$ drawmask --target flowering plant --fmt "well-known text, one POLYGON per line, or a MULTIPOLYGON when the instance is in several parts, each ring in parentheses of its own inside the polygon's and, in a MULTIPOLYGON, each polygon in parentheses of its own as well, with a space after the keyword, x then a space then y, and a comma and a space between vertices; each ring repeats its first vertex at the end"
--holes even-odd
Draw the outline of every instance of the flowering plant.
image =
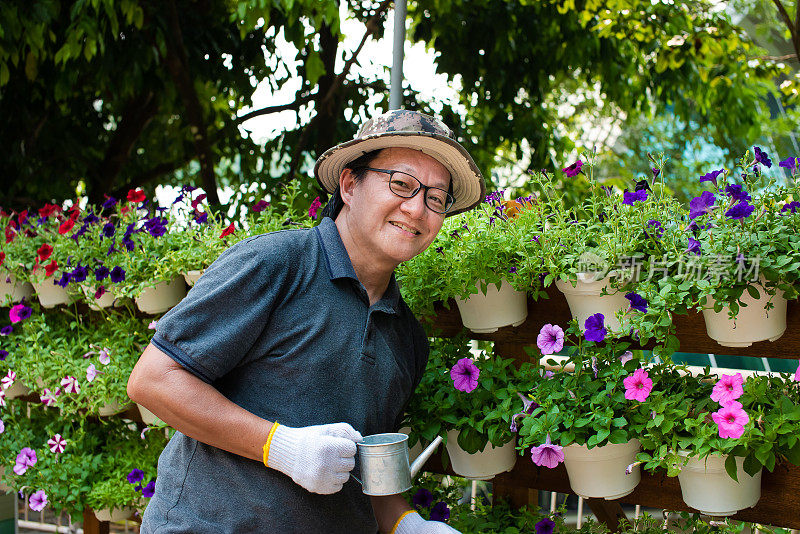
POLYGON ((649 393, 652 382, 638 360, 627 349, 629 344, 608 338, 601 313, 587 319, 583 334, 574 320, 565 334, 558 325, 545 324, 537 341, 537 346, 544 356, 562 351, 566 342, 569 356, 558 361, 549 357, 545 362, 550 368, 523 401, 523 410, 515 420, 514 426, 518 428, 518 449, 532 448, 532 458, 535 463, 553 468, 564 458, 560 448, 574 443, 591 448, 609 443, 621 444, 637 437, 647 418, 642 402, 649 393))
POLYGON ((468 454, 482 450, 488 442, 497 447, 509 442, 513 436, 509 430, 513 405, 517 397, 517 391, 525 391, 531 387, 530 378, 535 375, 528 363, 517 369, 512 359, 503 358, 491 351, 482 351, 476 356, 471 352, 469 342, 461 338, 436 338, 431 340, 431 348, 425 373, 407 408, 403 424, 411 429, 409 441, 411 445, 421 438, 431 442, 437 435, 444 435, 450 430, 458 430, 458 443, 468 454))
POLYGON ((540 265, 537 240, 542 231, 542 210, 529 197, 508 201, 503 199, 503 190, 490 194, 478 208, 446 219, 436 239, 424 252, 398 267, 397 278, 406 301, 416 314, 431 315, 435 302, 442 302, 446 307, 450 298, 464 299, 479 292, 486 294, 487 288, 491 283, 499 289, 505 279, 516 289, 531 294, 535 299, 540 295, 539 284, 540 265))
POLYGON ((779 461, 800 462, 800 387, 786 376, 751 376, 746 379, 739 373, 716 375, 706 370, 697 376, 687 375, 687 369, 667 364, 657 364, 650 369, 654 384, 652 393, 644 404, 650 415, 640 437, 643 449, 636 458, 648 469, 665 468, 669 476, 676 476, 688 457, 704 458, 711 454, 727 456, 725 467, 731 477, 737 479, 735 456, 744 457, 744 470, 752 476, 762 467, 772 471, 779 461))

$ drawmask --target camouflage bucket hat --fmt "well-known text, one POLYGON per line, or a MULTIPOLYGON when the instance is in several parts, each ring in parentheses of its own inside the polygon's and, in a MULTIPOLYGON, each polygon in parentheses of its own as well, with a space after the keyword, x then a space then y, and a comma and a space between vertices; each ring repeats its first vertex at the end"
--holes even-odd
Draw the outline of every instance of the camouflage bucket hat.
POLYGON ((318 158, 314 170, 315 176, 322 188, 329 193, 333 193, 338 186, 340 174, 348 163, 369 152, 379 149, 401 147, 418 150, 434 158, 447 168, 452 178, 454 202, 448 216, 471 209, 483 199, 486 191, 483 176, 466 149, 457 142, 453 132, 441 121, 431 116, 414 111, 404 110, 394 110, 368 120, 360 129, 353 140, 340 144, 329 149, 318 158))

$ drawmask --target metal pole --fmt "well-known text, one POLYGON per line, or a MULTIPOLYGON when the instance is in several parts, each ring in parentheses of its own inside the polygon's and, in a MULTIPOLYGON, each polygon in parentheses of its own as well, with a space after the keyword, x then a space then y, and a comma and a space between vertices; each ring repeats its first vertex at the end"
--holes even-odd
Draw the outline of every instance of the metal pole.
POLYGON ((407 8, 406 0, 395 0, 394 24, 393 41, 393 62, 391 70, 391 78, 389 110, 400 109, 402 106, 402 94, 403 66, 405 35, 405 24, 407 8))

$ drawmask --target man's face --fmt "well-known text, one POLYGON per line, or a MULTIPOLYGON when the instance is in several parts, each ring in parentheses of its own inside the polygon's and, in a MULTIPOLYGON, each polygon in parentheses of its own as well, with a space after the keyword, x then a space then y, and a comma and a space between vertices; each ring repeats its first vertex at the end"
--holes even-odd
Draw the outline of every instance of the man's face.
MULTIPOLYGON (((396 195, 389 189, 389 175, 367 170, 364 179, 356 184, 349 180, 344 181, 342 191, 349 208, 347 217, 349 230, 359 248, 357 254, 392 269, 398 264, 411 258, 425 250, 435 238, 443 223, 444 214, 435 213, 424 204, 424 192, 420 191, 412 198, 403 198, 396 195)), ((450 182, 450 175, 447 169, 435 159, 419 151, 406 148, 391 148, 384 150, 368 165, 373 168, 402 171, 417 178, 422 184, 448 190, 450 182)))

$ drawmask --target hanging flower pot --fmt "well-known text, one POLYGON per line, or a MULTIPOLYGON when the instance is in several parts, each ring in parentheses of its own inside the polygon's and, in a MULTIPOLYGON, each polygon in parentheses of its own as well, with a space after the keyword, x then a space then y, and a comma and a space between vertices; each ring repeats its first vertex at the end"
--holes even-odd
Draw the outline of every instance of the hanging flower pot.
POLYGON ((149 410, 140 404, 136 403, 139 412, 143 423, 148 426, 152 426, 160 423, 162 421, 149 410))
POLYGON ((510 283, 503 280, 499 291, 495 284, 488 284, 485 296, 480 290, 480 282, 477 284, 480 292, 470 295, 466 300, 456 299, 457 304, 464 326, 474 332, 479 333, 489 333, 497 331, 499 327, 510 326, 518 326, 524 322, 528 314, 526 293, 514 290, 510 283))
POLYGON ((635 457, 640 449, 640 442, 635 439, 623 444, 608 444, 590 449, 583 445, 572 444, 563 448, 564 462, 568 475, 571 487, 576 494, 584 498, 604 498, 608 500, 615 500, 630 494, 641 480, 641 473, 638 465, 631 468, 631 473, 626 475, 626 470, 630 465, 635 463, 635 457))
POLYGON ((4 303, 8 297, 14 303, 18 303, 24 298, 28 300, 33 293, 33 288, 30 283, 18 281, 13 275, 9 274, 0 273, 0 304, 4 303))
POLYGON ((121 404, 115 400, 101 406, 98 410, 98 416, 110 416, 118 414, 125 411, 129 408, 130 404, 129 403, 121 404))
POLYGON ((69 304, 71 301, 71 297, 65 288, 55 284, 52 278, 46 278, 38 282, 32 282, 33 287, 40 303, 43 308, 52 308, 59 305, 69 304))
POLYGON ((598 279, 599 273, 593 272, 577 273, 574 283, 556 280, 556 287, 564 294, 573 318, 577 321, 582 332, 587 318, 597 313, 603 313, 605 326, 613 330, 620 330, 620 324, 616 316, 617 311, 626 309, 630 304, 623 292, 617 290, 610 285, 611 276, 598 279), (607 295, 602 294, 605 289, 607 295))
POLYGON ((30 394, 31 390, 20 381, 16 380, 9 388, 5 389, 5 397, 7 400, 16 398, 30 394))
POLYGON ((786 318, 787 300, 780 294, 771 295, 767 294, 763 287, 759 287, 759 299, 754 298, 748 291, 743 292, 740 301, 747 306, 740 306, 736 319, 730 320, 728 306, 724 303, 721 312, 714 312, 715 301, 711 296, 707 297, 707 304, 703 311, 707 332, 709 336, 722 346, 733 347, 749 347, 752 343, 766 340, 774 341, 781 337, 786 329, 786 318), (775 306, 769 310, 765 309, 766 304, 771 301, 775 306))
MULTIPOLYGON (((684 502, 690 507, 710 516, 730 516, 741 510, 754 506, 759 500, 761 495, 761 477, 763 469, 759 470, 754 477, 744 472, 743 457, 736 457, 738 482, 729 477, 724 466, 726 456, 710 455, 704 459, 689 457, 686 465, 682 467, 678 477, 684 502)), ((687 456, 686 452, 680 455, 687 456)))
POLYGON ((466 452, 458 445, 457 441, 459 430, 452 430, 447 433, 447 450, 451 463, 453 471, 460 476, 473 480, 488 480, 499 474, 510 470, 514 467, 517 457, 514 439, 499 447, 493 446, 489 441, 482 451, 472 454, 466 452))
POLYGON ((116 522, 125 520, 131 517, 136 511, 136 509, 132 507, 122 507, 120 508, 94 510, 94 514, 98 521, 103 521, 116 522))
POLYGON ((193 286, 200 277, 203 274, 204 270, 190 270, 182 275, 188 286, 193 286))
POLYGON ((178 303, 186 294, 186 289, 185 282, 181 276, 176 276, 170 281, 163 281, 152 287, 144 289, 140 295, 135 299, 138 309, 144 313, 153 315, 167 311, 178 303))

